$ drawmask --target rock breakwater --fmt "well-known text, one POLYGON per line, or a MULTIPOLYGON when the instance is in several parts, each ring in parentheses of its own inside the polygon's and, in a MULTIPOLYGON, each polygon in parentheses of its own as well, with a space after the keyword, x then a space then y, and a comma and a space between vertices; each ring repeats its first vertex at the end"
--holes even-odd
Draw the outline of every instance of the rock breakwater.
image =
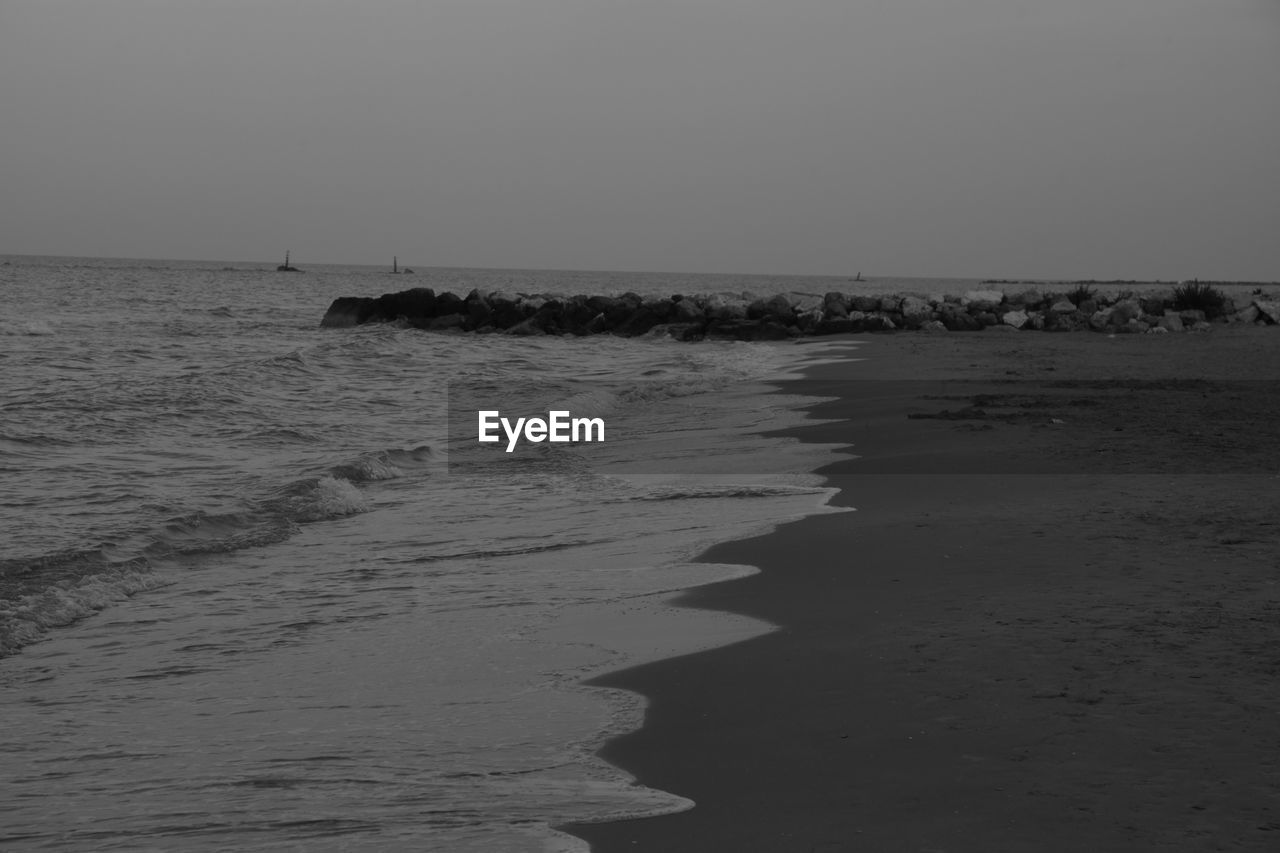
POLYGON ((1186 307, 1173 292, 1109 295, 1080 289, 1068 295, 1029 290, 1011 294, 1000 290, 974 290, 961 295, 927 297, 915 295, 780 294, 765 298, 722 294, 658 297, 626 293, 616 296, 555 295, 473 291, 464 297, 423 287, 376 297, 341 297, 333 301, 321 322, 321 327, 342 328, 373 322, 400 322, 416 328, 528 335, 666 335, 685 341, 709 337, 748 340, 777 340, 802 336, 901 330, 945 331, 1096 331, 1110 333, 1158 333, 1207 331, 1216 323, 1280 324, 1280 300, 1251 296, 1239 303, 1227 295, 1206 308, 1186 307))

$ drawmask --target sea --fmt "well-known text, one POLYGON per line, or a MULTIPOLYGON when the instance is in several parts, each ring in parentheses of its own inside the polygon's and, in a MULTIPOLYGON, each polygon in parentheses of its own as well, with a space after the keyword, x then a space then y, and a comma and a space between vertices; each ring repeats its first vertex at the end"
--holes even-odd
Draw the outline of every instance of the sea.
POLYGON ((604 739, 642 724, 640 698, 582 685, 593 674, 756 636, 771 626, 742 618, 669 606, 678 591, 754 570, 693 561, 710 544, 763 531, 782 521, 826 510, 830 492, 812 472, 837 450, 769 433, 801 422, 804 399, 778 392, 778 383, 812 362, 850 354, 819 343, 676 342, 668 337, 541 337, 425 332, 393 324, 322 330, 318 323, 332 299, 422 288, 539 293, 806 293, 960 289, 977 282, 427 268, 393 276, 387 268, 305 264, 294 274, 263 263, 0 256, 0 847, 25 850, 584 851, 582 842, 554 830, 557 824, 671 812, 694 804, 641 785, 594 755, 604 739), (627 441, 532 446, 482 458, 449 430, 451 390, 459 383, 508 390, 531 407, 565 405, 632 424, 627 441))

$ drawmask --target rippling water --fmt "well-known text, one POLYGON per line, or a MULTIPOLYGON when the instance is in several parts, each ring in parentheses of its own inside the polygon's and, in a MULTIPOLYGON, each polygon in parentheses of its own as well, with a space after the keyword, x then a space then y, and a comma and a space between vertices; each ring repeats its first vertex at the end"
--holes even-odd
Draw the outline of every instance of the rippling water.
POLYGON ((420 286, 569 292, 824 291, 850 285, 834 280, 443 270, 393 277, 369 268, 321 267, 294 276, 229 264, 9 257, 0 274, 7 305, 0 319, 0 507, 4 536, 0 564, 0 775, 9 794, 0 804, 0 840, 31 849, 358 849, 538 850, 573 844, 549 832, 552 823, 683 807, 670 795, 641 789, 591 756, 603 736, 639 722, 635 700, 577 687, 584 674, 630 661, 748 636, 766 626, 661 607, 662 593, 742 571, 686 562, 706 544, 822 507, 826 495, 807 474, 827 450, 757 434, 794 419, 787 397, 761 395, 761 385, 818 348, 786 345, 428 334, 389 326, 320 331, 317 322, 332 298, 420 286), (568 395, 609 386, 609 406, 645 426, 647 441, 583 448, 541 448, 499 465, 448 466, 447 383, 463 379, 568 395))

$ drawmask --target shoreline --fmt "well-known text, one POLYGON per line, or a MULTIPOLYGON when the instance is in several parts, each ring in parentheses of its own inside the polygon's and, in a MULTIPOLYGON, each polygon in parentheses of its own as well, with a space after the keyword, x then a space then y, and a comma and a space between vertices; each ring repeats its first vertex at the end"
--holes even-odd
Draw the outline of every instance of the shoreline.
POLYGON ((588 684, 639 693, 649 703, 643 727, 608 742, 599 754, 646 785, 695 801, 694 809, 660 817, 556 827, 589 843, 594 851, 1013 849, 1269 848, 1280 835, 1280 774, 1272 758, 1280 665, 1280 604, 1273 558, 1280 539, 1275 517, 1276 430, 1258 430, 1280 407, 1273 394, 1242 403, 1231 381, 1280 379, 1280 350, 1253 329, 1186 342, 1145 336, 915 336, 875 340, 852 361, 812 366, 805 383, 826 383, 833 400, 806 407, 810 417, 830 419, 786 431, 806 441, 851 445, 858 454, 818 469, 839 492, 830 503, 859 511, 811 516, 759 536, 711 547, 699 560, 756 565, 755 575, 688 590, 676 604, 752 616, 780 626, 779 630, 729 646, 651 663, 592 679, 588 684), (955 403, 922 400, 925 381, 1006 379, 1028 382, 1019 392, 1073 383, 1080 416, 1052 425, 1055 401, 1026 421, 971 422, 905 415, 955 403), (1235 474, 1218 474, 1195 455, 1205 443, 1144 445, 1143 431, 1169 419, 1168 409, 1142 405, 1180 393, 1219 395, 1225 409, 1249 414, 1238 431, 1189 406, 1183 427, 1214 426, 1213 454, 1235 474), (1139 448, 1074 475, 1081 453, 1105 454, 1121 431, 1136 436, 1139 448), (1118 397, 1092 385, 1114 377, 1117 364, 1153 383, 1118 397), (881 385, 856 384, 858 399, 846 384, 862 371, 874 371, 881 385), (1171 381, 1191 377, 1209 384, 1179 391, 1171 381), (1108 415, 1125 415, 1127 429, 1106 428, 1108 415))

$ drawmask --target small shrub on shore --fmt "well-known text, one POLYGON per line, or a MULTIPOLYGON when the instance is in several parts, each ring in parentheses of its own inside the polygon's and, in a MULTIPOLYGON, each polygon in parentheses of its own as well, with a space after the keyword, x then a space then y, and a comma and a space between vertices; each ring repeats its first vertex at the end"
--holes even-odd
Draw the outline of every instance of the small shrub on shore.
POLYGON ((1066 294, 1066 298, 1078 307, 1081 303, 1086 301, 1095 300, 1096 292, 1094 288, 1087 284, 1082 283, 1066 294))
POLYGON ((1224 311, 1224 294, 1210 285, 1197 282, 1192 282, 1176 286, 1173 291, 1174 305, 1175 310, 1203 310, 1207 318, 1214 318, 1222 315, 1224 311))

